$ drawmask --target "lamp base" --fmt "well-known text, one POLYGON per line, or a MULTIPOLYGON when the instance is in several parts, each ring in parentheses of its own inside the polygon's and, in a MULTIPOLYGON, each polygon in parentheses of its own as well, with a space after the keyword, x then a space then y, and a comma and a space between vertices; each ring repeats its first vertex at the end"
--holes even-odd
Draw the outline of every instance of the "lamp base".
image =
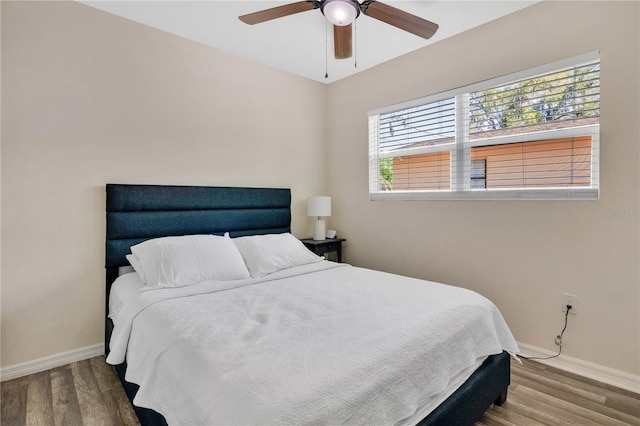
POLYGON ((325 224, 325 220, 321 219, 315 219, 313 225, 313 240, 324 240, 326 239, 325 228, 326 230, 325 224))

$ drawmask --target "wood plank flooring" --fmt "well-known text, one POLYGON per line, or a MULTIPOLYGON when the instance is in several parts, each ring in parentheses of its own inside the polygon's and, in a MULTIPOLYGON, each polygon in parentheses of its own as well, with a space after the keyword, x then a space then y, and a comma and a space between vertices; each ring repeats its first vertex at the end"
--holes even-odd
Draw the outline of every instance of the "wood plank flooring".
MULTIPOLYGON (((36 426, 99 425, 138 425, 135 414, 113 369, 107 365, 102 356, 1 383, 1 426, 32 425, 36 426)), ((502 407, 492 406, 475 426, 575 425, 579 426, 640 425, 640 395, 542 365, 532 361, 523 360, 523 366, 512 360, 512 381, 507 402, 502 407)))
POLYGON ((524 360, 522 365, 512 360, 511 365, 511 384, 509 388, 507 402, 502 406, 491 406, 476 426, 533 425, 572 425, 581 426, 596 425, 600 426, 619 425, 640 425, 640 395, 544 365, 534 361, 524 360))
POLYGON ((35 426, 112 425, 123 425, 128 426, 139 425, 136 416, 112 367, 106 364, 104 356, 100 356, 43 372, 1 383, 1 412, 0 425, 5 426, 31 425, 35 426))

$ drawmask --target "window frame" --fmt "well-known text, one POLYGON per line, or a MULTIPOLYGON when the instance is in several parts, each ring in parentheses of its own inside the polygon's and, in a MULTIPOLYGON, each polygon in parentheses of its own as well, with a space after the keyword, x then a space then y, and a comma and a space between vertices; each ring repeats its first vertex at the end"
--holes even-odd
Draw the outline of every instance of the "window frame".
POLYGON ((368 112, 369 130, 369 200, 595 200, 599 199, 599 165, 600 135, 599 124, 494 137, 469 141, 468 120, 463 120, 464 125, 456 125, 456 137, 453 143, 430 145, 417 148, 398 149, 384 153, 379 151, 379 116, 451 98, 456 100, 456 120, 469 113, 465 105, 465 94, 483 90, 521 80, 532 79, 540 75, 551 73, 568 68, 581 66, 600 60, 599 52, 595 51, 581 55, 464 86, 368 112), (470 189, 470 168, 463 167, 468 161, 470 165, 471 148, 479 146, 493 145, 557 139, 578 136, 591 136, 591 187, 504 188, 478 189, 470 189), (450 151, 451 189, 445 190, 406 190, 386 191, 380 189, 380 159, 400 156, 425 154, 450 151))

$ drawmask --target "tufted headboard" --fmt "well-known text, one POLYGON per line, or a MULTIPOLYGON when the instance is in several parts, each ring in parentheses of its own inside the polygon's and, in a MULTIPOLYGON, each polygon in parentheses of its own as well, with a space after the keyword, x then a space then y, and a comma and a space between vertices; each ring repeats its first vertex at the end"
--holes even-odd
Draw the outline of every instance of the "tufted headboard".
MULTIPOLYGON (((228 231, 232 237, 247 235, 290 232, 291 211, 291 189, 265 188, 145 185, 106 184, 106 294, 107 314, 109 295, 111 285, 118 275, 119 267, 129 265, 125 257, 130 251, 131 246, 152 238, 193 234, 214 234, 221 235, 228 231)), ((107 342, 110 333, 107 329, 107 342)))

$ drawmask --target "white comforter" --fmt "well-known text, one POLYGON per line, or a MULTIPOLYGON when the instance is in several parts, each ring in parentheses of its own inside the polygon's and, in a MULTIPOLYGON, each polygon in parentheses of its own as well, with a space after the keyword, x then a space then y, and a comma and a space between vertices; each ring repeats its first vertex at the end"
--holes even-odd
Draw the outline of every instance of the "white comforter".
POLYGON ((504 351, 518 353, 517 345, 497 308, 489 300, 469 290, 330 262, 323 261, 273 274, 265 278, 228 282, 205 282, 191 287, 142 291, 131 285, 135 275, 126 276, 127 285, 114 284, 111 312, 115 327, 107 362, 115 364, 128 360, 126 380, 141 385, 134 404, 153 409, 164 415, 170 425, 243 425, 364 424, 368 425, 416 424, 464 382, 486 357, 504 351))

